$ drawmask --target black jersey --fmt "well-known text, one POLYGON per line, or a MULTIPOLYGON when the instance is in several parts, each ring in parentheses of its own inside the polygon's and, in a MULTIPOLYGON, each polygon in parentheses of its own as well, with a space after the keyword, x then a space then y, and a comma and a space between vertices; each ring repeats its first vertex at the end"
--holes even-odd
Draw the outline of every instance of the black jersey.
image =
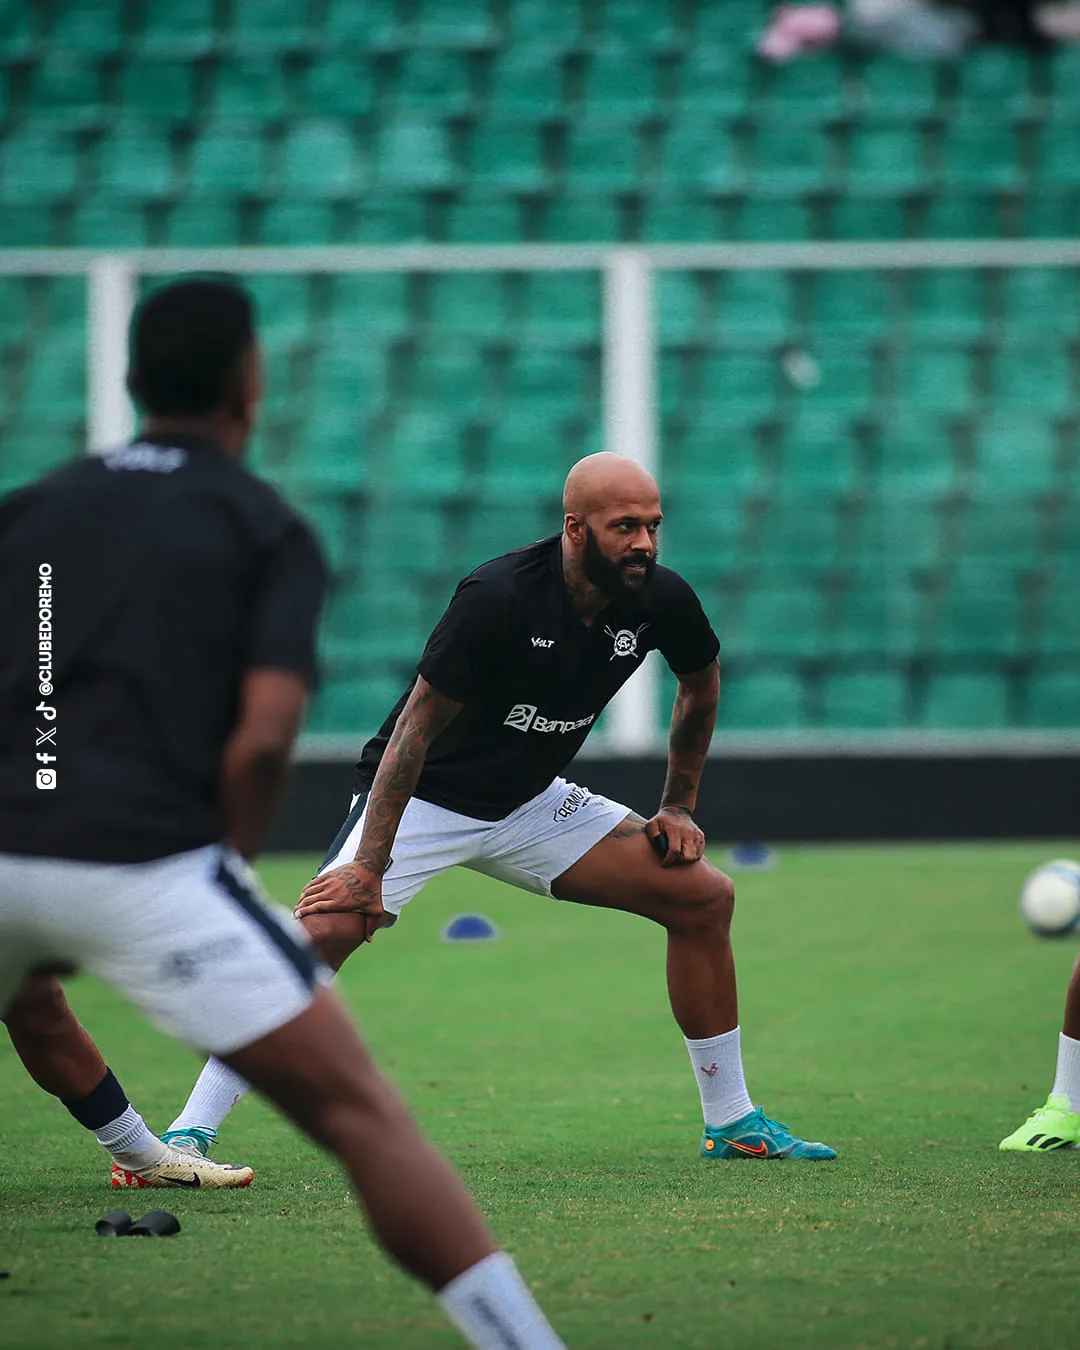
MULTIPOLYGON (((658 565, 639 603, 624 607, 610 606, 588 627, 577 615, 563 577, 559 535, 486 562, 458 585, 450 604, 428 640, 417 670, 437 691, 464 704, 456 719, 431 744, 415 793, 416 797, 479 820, 499 820, 546 788, 576 754, 605 706, 653 648, 659 650, 677 675, 703 670, 716 658, 720 645, 691 586, 675 572, 658 565)), ((398 716, 408 696, 408 689, 374 738, 368 742, 356 767, 356 791, 368 791, 398 716)))
POLYGON ((275 491, 202 438, 181 436, 165 444, 142 442, 65 466, 0 503, 0 852, 135 863, 205 845, 224 836, 224 823, 217 799, 221 752, 235 725, 241 677, 252 668, 280 668, 315 680, 315 627, 326 579, 321 554, 311 531, 275 491))

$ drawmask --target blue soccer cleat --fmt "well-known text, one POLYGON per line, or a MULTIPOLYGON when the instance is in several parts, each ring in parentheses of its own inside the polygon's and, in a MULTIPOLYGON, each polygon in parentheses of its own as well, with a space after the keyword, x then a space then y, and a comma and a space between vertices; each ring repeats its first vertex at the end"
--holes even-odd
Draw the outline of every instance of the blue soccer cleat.
POLYGON ((819 1142, 804 1141, 792 1135, 786 1126, 767 1117, 760 1106, 731 1124, 721 1127, 705 1126, 700 1152, 705 1159, 759 1158, 764 1159, 826 1160, 837 1158, 836 1150, 819 1142))

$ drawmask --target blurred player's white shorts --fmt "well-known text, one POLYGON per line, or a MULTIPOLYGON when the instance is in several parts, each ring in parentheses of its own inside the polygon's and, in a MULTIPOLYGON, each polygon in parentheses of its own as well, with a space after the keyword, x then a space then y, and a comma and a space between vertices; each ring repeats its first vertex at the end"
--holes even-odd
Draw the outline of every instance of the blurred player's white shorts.
POLYGON ((310 1004, 321 967, 300 927, 287 912, 265 901, 253 874, 237 853, 218 844, 144 863, 118 864, 0 854, 0 1011, 7 1004, 26 973, 36 968, 73 966, 100 976, 145 1013, 158 1028, 204 1052, 226 1053, 246 1045, 293 1019, 310 1004))
MULTIPOLYGON (((412 797, 406 806, 392 849, 392 861, 382 880, 382 904, 389 913, 397 915, 426 882, 455 865, 468 867, 530 892, 551 897, 551 884, 631 814, 629 808, 557 777, 548 788, 498 822, 475 819, 412 797)), ((362 834, 367 793, 353 798, 351 810, 320 868, 320 874, 353 861, 362 834)))

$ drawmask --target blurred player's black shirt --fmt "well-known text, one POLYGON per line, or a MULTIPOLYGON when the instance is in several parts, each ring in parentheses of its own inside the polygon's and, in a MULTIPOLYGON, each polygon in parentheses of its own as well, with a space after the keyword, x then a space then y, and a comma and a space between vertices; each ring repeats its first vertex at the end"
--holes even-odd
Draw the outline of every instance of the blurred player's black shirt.
MULTIPOLYGON (((610 606, 588 627, 577 615, 563 577, 560 535, 485 562, 459 584, 450 604, 428 641, 417 670, 435 689, 465 706, 430 746, 415 795, 438 806, 481 820, 500 820, 549 786, 576 754, 605 705, 634 672, 648 651, 657 648, 677 675, 704 670, 718 655, 719 643, 691 586, 672 570, 658 565, 642 598, 626 606, 610 606)), ((356 767, 355 791, 369 791, 384 749, 408 694, 408 689, 376 735, 366 746, 356 767)))
POLYGON ((224 836, 217 781, 222 751, 235 723, 240 679, 252 668, 279 668, 315 680, 315 630, 326 578, 319 547, 307 526, 273 490, 201 437, 174 436, 166 444, 142 441, 104 456, 88 456, 3 499, 0 509, 0 852, 101 861, 138 862, 202 846, 224 836), (52 566, 52 694, 39 692, 39 565, 52 566), (38 770, 55 771, 55 787, 36 787, 38 770), (55 722, 36 709, 41 702, 56 709, 55 722), (57 756, 45 766, 34 757, 39 751, 57 756), (34 744, 52 726, 54 743, 34 744))

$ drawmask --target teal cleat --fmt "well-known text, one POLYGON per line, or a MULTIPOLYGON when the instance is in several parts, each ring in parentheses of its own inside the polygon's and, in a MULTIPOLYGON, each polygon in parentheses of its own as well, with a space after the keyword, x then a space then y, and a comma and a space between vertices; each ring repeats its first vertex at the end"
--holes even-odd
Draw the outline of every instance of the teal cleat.
POLYGON ((792 1135, 786 1126, 767 1117, 760 1106, 732 1124, 721 1127, 705 1126, 701 1146, 701 1155, 708 1160, 744 1158, 809 1160, 827 1160, 837 1158, 836 1150, 822 1143, 804 1141, 792 1135))

